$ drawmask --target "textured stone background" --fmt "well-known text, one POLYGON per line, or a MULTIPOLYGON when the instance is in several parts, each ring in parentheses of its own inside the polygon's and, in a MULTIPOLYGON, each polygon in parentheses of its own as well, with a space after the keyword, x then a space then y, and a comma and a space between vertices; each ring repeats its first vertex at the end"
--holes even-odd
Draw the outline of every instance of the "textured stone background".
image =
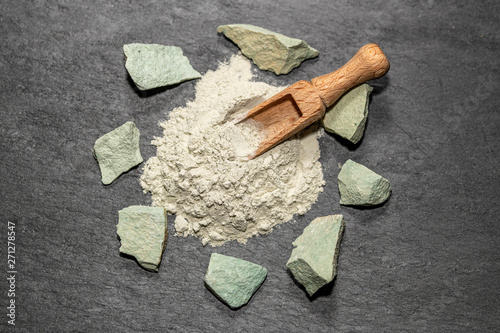
MULTIPOLYGON (((446 332, 484 332, 499 329, 500 270, 499 175, 500 5, 498 1, 469 2, 465 1, 199 1, 6 1, 2 1, 0 16, 0 196, 0 276, 6 276, 7 221, 17 223, 17 330, 24 332, 159 332, 446 332), (95 139, 131 119, 141 131, 141 148, 145 160, 156 153, 149 141, 162 134, 157 122, 166 119, 168 110, 183 105, 194 96, 194 81, 145 95, 134 89, 123 65, 122 45, 131 41, 181 46, 195 68, 203 74, 238 51, 235 46, 216 32, 218 24, 249 23, 302 39, 321 52, 320 57, 306 62, 284 77, 256 70, 259 79, 279 86, 321 75, 342 66, 364 43, 378 42, 392 63, 388 76, 375 82, 366 134, 359 146, 350 146, 327 134, 321 140, 322 159, 327 185, 312 209, 305 215, 276 229, 271 235, 250 240, 247 245, 232 243, 219 248, 202 247, 199 239, 170 237, 159 274, 146 272, 133 261, 120 256, 116 229, 118 210, 130 205, 150 203, 139 186, 140 167, 126 174, 110 186, 101 186, 98 166, 91 153, 95 139), (345 214, 346 226, 336 281, 311 300, 294 282, 285 268, 292 242, 313 218, 333 213, 345 214), (267 280, 247 306, 235 312, 227 308, 204 287, 202 280, 212 252, 236 256, 265 266, 269 271, 267 280), (341 208, 336 182, 339 164, 350 158, 391 179, 394 191, 389 203, 374 209, 341 208)), ((0 331, 6 331, 7 282, 0 285, 0 331)))

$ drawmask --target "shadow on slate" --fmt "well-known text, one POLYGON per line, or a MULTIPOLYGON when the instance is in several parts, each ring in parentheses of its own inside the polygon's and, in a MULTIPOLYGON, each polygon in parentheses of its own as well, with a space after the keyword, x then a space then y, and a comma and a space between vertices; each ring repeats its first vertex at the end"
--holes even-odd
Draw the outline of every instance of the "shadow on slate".
MULTIPOLYGON (((137 260, 134 256, 130 255, 120 252, 119 251, 119 256, 122 258, 124 258, 135 262, 140 269, 148 272, 152 272, 154 271, 149 271, 140 266, 140 265, 137 260)), ((120 238, 118 237, 117 238, 120 242, 120 238)), ((153 272, 156 273, 158 272, 153 272)))
MULTIPOLYGON (((355 144, 348 140, 336 134, 325 130, 326 134, 332 137, 339 143, 350 151, 352 152, 357 150, 360 146, 362 143, 364 139, 364 134, 358 143, 355 144)), ((367 126, 369 121, 367 117, 366 122, 367 126)))
POLYGON ((392 191, 391 189, 391 193, 388 199, 382 203, 376 205, 368 206, 349 205, 340 205, 344 207, 349 207, 358 210, 371 210, 383 207, 391 198, 392 196, 392 191))
POLYGON ((390 72, 390 68, 388 72, 388 73, 380 78, 366 82, 366 83, 370 85, 373 89, 370 95, 370 102, 373 95, 377 95, 383 93, 386 88, 390 85, 390 76, 388 75, 390 72))
MULTIPOLYGON (((122 181, 121 179, 125 176, 135 171, 144 164, 144 161, 135 166, 119 175, 114 181, 109 184, 103 184, 102 180, 101 179, 101 172, 99 166, 99 164, 94 156, 97 165, 97 169, 99 174, 99 181, 100 185, 106 188, 109 188, 113 186, 113 185, 122 181)), ((132 177, 140 178, 140 175, 136 176, 138 177, 134 176, 132 177)))
POLYGON ((333 280, 320 288, 311 296, 309 296, 304 286, 297 281, 296 280, 293 275, 289 269, 285 269, 288 275, 292 280, 296 286, 302 290, 310 302, 312 302, 318 298, 321 297, 326 297, 331 295, 335 285, 337 277, 337 275, 335 276, 333 280))
POLYGON ((232 308, 210 288, 206 282, 204 280, 204 284, 206 288, 217 300, 217 301, 221 303, 228 309, 235 312, 244 307, 250 306, 253 301, 255 294, 257 294, 262 287, 267 278, 267 275, 266 277, 262 283, 255 291, 248 301, 248 302, 236 308, 232 308))
MULTIPOLYGON (((185 81, 175 84, 167 86, 159 87, 147 90, 141 90, 138 88, 129 74, 127 74, 127 81, 131 87, 138 96, 142 98, 146 98, 151 97, 156 95, 176 88, 181 84, 188 81, 185 81)), ((190 81, 192 80, 187 80, 190 81)))
MULTIPOLYGON (((135 262, 139 268, 140 269, 145 272, 158 274, 160 270, 162 262, 160 260, 160 264, 157 266, 159 271, 149 270, 141 266, 135 257, 131 255, 120 252, 119 251, 119 256, 122 258, 135 262)), ((119 236, 117 236, 117 240, 121 243, 119 236)), ((163 255, 162 256, 163 258, 163 255)))

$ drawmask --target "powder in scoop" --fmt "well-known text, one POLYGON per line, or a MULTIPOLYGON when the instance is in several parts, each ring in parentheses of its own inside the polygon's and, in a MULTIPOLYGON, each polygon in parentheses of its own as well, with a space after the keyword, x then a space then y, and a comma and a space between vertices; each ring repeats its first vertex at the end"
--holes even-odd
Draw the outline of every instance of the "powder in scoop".
POLYGON ((317 138, 317 126, 311 127, 255 159, 248 160, 247 156, 257 148, 261 139, 259 129, 255 126, 249 126, 247 122, 236 124, 233 120, 283 89, 260 82, 252 82, 251 63, 241 55, 235 55, 226 63, 221 64, 217 70, 207 72, 196 85, 196 97, 184 107, 176 108, 169 113, 169 119, 159 124, 164 128, 163 136, 152 141, 157 148, 157 156, 150 158, 144 166, 141 184, 145 192, 151 192, 153 205, 163 207, 169 212, 176 215, 176 235, 195 235, 201 239, 203 245, 219 246, 227 241, 236 240, 244 244, 250 237, 271 232, 275 225, 291 220, 294 214, 304 214, 316 200, 324 185, 323 174, 319 160, 320 153, 317 138))

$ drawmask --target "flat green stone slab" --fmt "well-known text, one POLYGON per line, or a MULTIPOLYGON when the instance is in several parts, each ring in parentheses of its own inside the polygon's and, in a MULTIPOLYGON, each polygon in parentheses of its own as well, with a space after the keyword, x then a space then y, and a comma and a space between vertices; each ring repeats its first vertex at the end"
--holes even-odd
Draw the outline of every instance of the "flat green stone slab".
POLYGON ((360 141, 364 133, 366 121, 368 114, 369 97, 373 89, 369 84, 363 84, 352 89, 345 94, 332 106, 328 108, 322 121, 323 126, 327 131, 338 135, 350 141, 355 144, 360 141))
POLYGON ((110 184, 123 173, 129 170, 143 161, 139 147, 140 133, 134 123, 130 121, 97 139, 94 146, 94 154, 99 164, 102 177, 102 183, 106 185, 110 184))
POLYGON ((210 262, 204 280, 207 287, 219 299, 233 309, 239 308, 246 304, 261 285, 267 276, 267 269, 259 265, 240 259, 215 253, 211 254, 210 262))
POLYGON ((155 44, 150 44, 132 43, 123 46, 125 58, 125 67, 136 85, 141 90, 145 90, 172 85, 201 77, 200 73, 193 69, 187 57, 184 56, 181 48, 174 46, 167 46, 155 44))
POLYGON ((228 38, 237 44, 243 54, 252 60, 261 70, 268 70, 278 74, 287 74, 293 69, 297 67, 306 59, 317 57, 320 53, 316 49, 309 47, 305 41, 298 39, 285 36, 256 26, 245 24, 232 24, 218 27, 217 32, 222 33, 228 38))
POLYGON ((341 198, 339 204, 346 205, 369 206, 381 204, 387 200, 391 193, 391 185, 389 181, 366 167, 351 160, 347 160, 344 164, 338 176, 338 185, 341 198))
POLYGON ((342 236, 345 226, 343 215, 331 215, 316 218, 306 227, 301 235, 292 243, 295 247, 286 265, 290 270, 297 281, 304 286, 310 297, 323 286, 331 282, 336 275, 337 262, 339 253, 342 236))
POLYGON ((168 235, 167 224, 167 215, 163 207, 135 206, 130 206, 119 211, 119 222, 117 226, 117 233, 120 238, 121 243, 120 252, 135 257, 138 263, 144 268, 148 270, 157 272, 160 264, 168 235))

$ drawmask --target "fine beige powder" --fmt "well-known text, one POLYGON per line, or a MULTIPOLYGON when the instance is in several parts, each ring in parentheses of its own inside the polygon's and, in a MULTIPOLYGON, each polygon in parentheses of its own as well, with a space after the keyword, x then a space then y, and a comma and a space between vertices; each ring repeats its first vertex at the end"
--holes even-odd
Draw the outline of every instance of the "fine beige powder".
POLYGON ((145 165, 141 179, 141 184, 145 192, 151 192, 153 205, 165 207, 168 212, 176 215, 175 223, 176 235, 194 235, 200 238, 203 245, 218 246, 233 239, 244 244, 252 236, 270 233, 275 225, 292 219, 294 214, 304 214, 317 199, 319 193, 323 191, 324 179, 319 159, 320 153, 317 138, 317 127, 312 127, 253 160, 248 160, 247 156, 255 150, 260 142, 259 129, 248 121, 237 124, 233 120, 283 89, 260 82, 252 82, 251 63, 241 55, 235 55, 226 63, 221 64, 217 70, 208 72, 197 82, 195 100, 188 102, 186 106, 172 110, 167 121, 160 123, 164 130, 163 136, 152 141, 157 148, 157 156, 149 159, 145 165))

